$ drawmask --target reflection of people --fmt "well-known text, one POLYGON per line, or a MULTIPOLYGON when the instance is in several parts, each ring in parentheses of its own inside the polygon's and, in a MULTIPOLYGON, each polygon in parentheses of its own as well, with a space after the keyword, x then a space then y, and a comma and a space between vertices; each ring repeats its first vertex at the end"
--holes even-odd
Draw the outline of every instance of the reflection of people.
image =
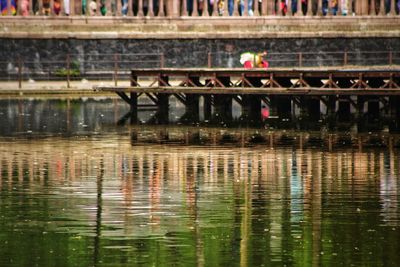
POLYGON ((268 119, 269 115, 269 110, 267 106, 263 105, 262 104, 261 113, 262 120, 264 120, 268 119))
POLYGON ((266 53, 268 52, 264 51, 260 53, 258 53, 246 52, 241 54, 240 61, 240 62, 244 67, 245 68, 268 68, 268 64, 269 65, 267 61, 262 58, 268 54, 266 53))

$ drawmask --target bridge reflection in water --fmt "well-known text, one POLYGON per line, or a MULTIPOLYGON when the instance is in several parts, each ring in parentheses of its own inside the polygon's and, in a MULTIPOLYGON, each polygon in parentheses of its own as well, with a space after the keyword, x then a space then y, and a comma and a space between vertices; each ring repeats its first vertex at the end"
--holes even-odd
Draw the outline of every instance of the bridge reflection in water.
MULTIPOLYGON (((363 264, 379 264, 383 257, 388 264, 398 262, 400 245, 398 234, 400 221, 398 209, 400 166, 398 149, 392 146, 388 149, 372 148, 359 149, 347 148, 334 149, 330 152, 318 145, 310 147, 300 138, 294 146, 272 146, 265 144, 250 147, 224 146, 210 147, 196 146, 131 144, 135 129, 131 129, 131 134, 105 134, 101 136, 69 139, 55 137, 33 140, 19 139, 9 140, 0 146, 0 208, 8 211, 2 214, 2 219, 14 227, 0 229, 0 246, 3 254, 18 262, 14 247, 19 239, 24 242, 36 242, 39 253, 46 252, 42 237, 31 233, 50 232, 55 245, 64 234, 72 237, 64 241, 72 247, 88 246, 87 255, 77 254, 73 249, 66 252, 53 247, 55 255, 63 258, 67 252, 69 257, 81 263, 112 263, 120 257, 133 262, 140 259, 147 265, 160 259, 171 264, 175 262, 177 253, 184 253, 181 263, 192 264, 201 262, 208 265, 216 261, 231 262, 233 257, 244 266, 258 263, 295 262, 317 265, 331 263, 356 262, 363 264), (22 193, 26 201, 16 201, 22 193), (20 220, 20 210, 24 210, 24 220, 20 220), (12 246, 4 244, 10 240, 14 239, 12 246), (367 256, 360 259, 358 252, 367 256), (146 250, 139 249, 146 245, 146 250)), ((398 136, 382 136, 384 140, 399 142, 398 136)), ((283 132, 268 134, 282 139, 283 132)), ((308 134, 294 133, 295 139, 308 134)), ((34 258, 33 263, 41 263, 40 258, 34 258)), ((4 256, 0 256, 0 264, 5 262, 4 256)))
POLYGON ((261 145, 271 149, 282 146, 288 146, 300 149, 307 148, 319 148, 324 151, 329 151, 346 148, 352 148, 361 151, 366 148, 377 147, 386 148, 391 151, 395 148, 400 146, 400 134, 378 133, 361 133, 339 132, 317 131, 307 131, 260 129, 217 128, 194 127, 180 126, 154 126, 139 125, 130 127, 131 145, 158 144, 190 145, 211 147, 226 146, 251 147, 261 145))

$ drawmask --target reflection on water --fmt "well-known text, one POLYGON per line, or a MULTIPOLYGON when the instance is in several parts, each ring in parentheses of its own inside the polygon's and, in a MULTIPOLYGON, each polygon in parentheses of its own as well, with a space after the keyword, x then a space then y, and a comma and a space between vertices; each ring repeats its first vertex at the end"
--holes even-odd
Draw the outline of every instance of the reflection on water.
MULTIPOLYGON (((104 131, 105 125, 113 128, 117 125, 129 124, 132 115, 129 111, 129 106, 121 99, 101 98, 97 97, 77 99, 72 98, 58 99, 0 99, 0 125, 7 125, 7 127, 0 127, 0 136, 14 136, 26 135, 30 136, 55 135, 69 136, 82 135, 92 135, 104 131)), ((366 117, 361 117, 356 120, 342 120, 322 119, 314 120, 301 117, 286 118, 277 116, 272 116, 265 120, 247 117, 241 114, 242 110, 238 104, 232 105, 232 114, 227 118, 215 112, 208 118, 201 116, 194 120, 189 109, 187 113, 184 106, 173 97, 170 98, 169 111, 159 110, 146 98, 138 97, 140 106, 137 113, 137 120, 133 120, 135 124, 144 125, 169 125, 212 126, 228 128, 243 128, 292 129, 307 131, 339 131, 355 133, 381 132, 400 133, 398 118, 390 118, 382 117, 371 121, 366 117)))
POLYGON ((299 141, 285 145, 265 143, 243 146, 239 142, 226 145, 197 145, 133 143, 132 136, 135 128, 125 128, 115 131, 109 125, 105 127, 100 121, 97 135, 89 135, 96 130, 85 130, 86 135, 50 136, 38 138, 14 137, 3 133, 0 143, 0 266, 173 266, 273 266, 292 265, 395 266, 400 260, 400 215, 399 206, 400 156, 396 146, 374 147, 338 147, 332 149, 315 146, 300 146, 299 141))
POLYGON ((235 263, 242 266, 298 263, 302 265, 333 263, 364 265, 394 264, 400 260, 398 253, 400 248, 399 229, 399 151, 372 150, 363 152, 351 150, 324 152, 314 149, 301 150, 291 147, 270 149, 262 146, 249 148, 221 147, 217 148, 174 146, 131 146, 129 136, 105 135, 97 138, 26 140, 3 141, 0 150, 1 171, 0 262, 3 267, 13 263, 19 266, 34 262, 37 266, 56 265, 60 261, 65 265, 117 264, 134 263, 164 265, 231 265, 235 263))

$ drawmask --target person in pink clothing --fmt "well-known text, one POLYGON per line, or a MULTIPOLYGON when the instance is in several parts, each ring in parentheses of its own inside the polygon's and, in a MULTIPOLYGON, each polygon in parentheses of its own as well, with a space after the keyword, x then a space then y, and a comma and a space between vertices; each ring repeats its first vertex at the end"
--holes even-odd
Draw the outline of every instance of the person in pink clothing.
POLYGON ((241 55, 240 62, 246 69, 255 68, 268 68, 269 66, 268 62, 266 60, 265 61, 263 57, 267 55, 267 53, 268 52, 264 51, 260 53, 258 53, 246 52, 242 54, 241 55))

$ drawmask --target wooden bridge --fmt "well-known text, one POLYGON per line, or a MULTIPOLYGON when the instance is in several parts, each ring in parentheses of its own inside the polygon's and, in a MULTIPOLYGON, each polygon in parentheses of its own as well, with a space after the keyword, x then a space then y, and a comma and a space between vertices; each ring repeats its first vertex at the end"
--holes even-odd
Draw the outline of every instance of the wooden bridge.
POLYGON ((226 118, 232 117, 232 100, 236 101, 242 108, 242 115, 259 120, 262 107, 268 107, 272 114, 284 118, 291 118, 296 110, 300 110, 301 114, 318 119, 322 116, 330 116, 339 114, 343 117, 350 116, 354 109, 359 116, 367 114, 377 117, 382 116, 400 116, 400 68, 374 69, 370 68, 344 69, 335 68, 313 69, 302 68, 294 69, 219 69, 211 68, 189 69, 159 68, 161 69, 135 69, 131 71, 131 87, 95 87, 99 91, 115 92, 130 105, 132 114, 137 114, 138 98, 144 95, 150 99, 162 114, 168 114, 169 97, 173 96, 185 105, 188 112, 198 118, 200 98, 202 96, 204 117, 209 118, 212 112, 226 118))

